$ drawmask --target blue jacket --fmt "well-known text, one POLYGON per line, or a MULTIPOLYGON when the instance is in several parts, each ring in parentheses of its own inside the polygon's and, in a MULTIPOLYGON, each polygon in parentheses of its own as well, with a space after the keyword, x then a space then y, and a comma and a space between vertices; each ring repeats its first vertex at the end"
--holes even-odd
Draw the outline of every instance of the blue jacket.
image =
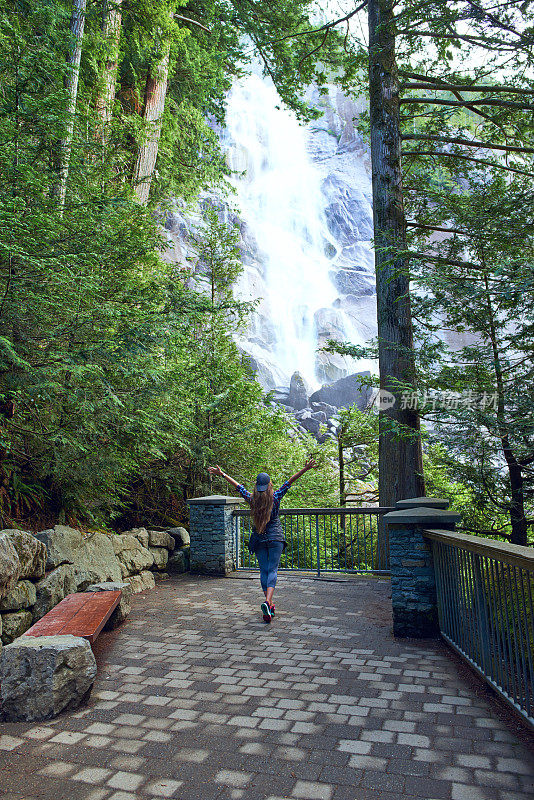
MULTIPOLYGON (((290 487, 290 484, 286 481, 279 489, 274 492, 274 501, 270 519, 264 531, 259 535, 254 527, 253 527, 248 546, 250 552, 256 552, 257 547, 269 542, 283 542, 285 550, 286 543, 281 524, 279 514, 281 500, 290 487)), ((252 494, 246 490, 243 485, 238 485, 237 490, 246 501, 250 504, 252 498, 252 494)))

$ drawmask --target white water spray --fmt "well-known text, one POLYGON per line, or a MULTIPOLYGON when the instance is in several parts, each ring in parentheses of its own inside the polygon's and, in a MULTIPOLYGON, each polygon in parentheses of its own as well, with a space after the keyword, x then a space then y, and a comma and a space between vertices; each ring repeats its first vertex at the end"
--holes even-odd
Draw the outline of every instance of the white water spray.
MULTIPOLYGON (((317 350, 319 343, 317 319, 331 319, 338 335, 331 337, 361 343, 365 340, 348 316, 334 307, 338 293, 329 277, 334 261, 325 254, 325 247, 335 254, 342 250, 329 231, 324 211, 327 201, 321 189, 323 176, 308 154, 308 132, 292 112, 279 107, 280 101, 273 84, 255 74, 235 83, 229 98, 227 117, 228 158, 231 167, 244 175, 235 179, 240 216, 256 241, 258 251, 255 268, 259 277, 256 283, 245 280, 238 288, 240 295, 257 297, 259 292, 263 295, 264 315, 271 321, 274 332, 270 346, 276 378, 283 383, 297 369, 314 388, 318 385, 317 366, 317 350)), ((347 362, 346 373, 368 365, 347 362)), ((253 335, 247 344, 253 355, 255 343, 253 335)))

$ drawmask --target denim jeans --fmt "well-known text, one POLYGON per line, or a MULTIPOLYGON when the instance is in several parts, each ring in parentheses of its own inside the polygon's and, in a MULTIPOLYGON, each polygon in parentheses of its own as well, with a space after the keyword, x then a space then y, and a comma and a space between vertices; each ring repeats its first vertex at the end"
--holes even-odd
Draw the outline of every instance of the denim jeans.
POLYGON ((284 544, 283 542, 275 541, 264 543, 257 547, 256 554, 260 569, 260 579, 262 588, 264 593, 268 587, 276 587, 277 573, 284 544))

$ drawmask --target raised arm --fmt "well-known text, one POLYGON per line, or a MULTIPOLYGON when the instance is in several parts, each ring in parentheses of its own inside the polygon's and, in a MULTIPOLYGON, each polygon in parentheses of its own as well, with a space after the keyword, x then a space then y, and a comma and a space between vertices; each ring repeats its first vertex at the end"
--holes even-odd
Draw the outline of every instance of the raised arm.
POLYGON ((228 475, 223 472, 219 465, 214 466, 216 467, 208 467, 208 472, 212 475, 221 477, 227 481, 230 485, 237 489, 241 485, 234 479, 228 475))
POLYGON ((305 464, 303 468, 288 479, 287 484, 291 485, 310 469, 317 468, 317 465, 314 459, 308 459, 305 464))

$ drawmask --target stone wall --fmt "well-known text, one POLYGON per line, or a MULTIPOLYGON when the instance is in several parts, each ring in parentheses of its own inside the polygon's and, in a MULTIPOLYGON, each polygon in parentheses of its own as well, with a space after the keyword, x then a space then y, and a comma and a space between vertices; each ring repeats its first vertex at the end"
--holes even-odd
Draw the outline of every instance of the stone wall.
POLYGON ((189 568, 189 533, 183 528, 175 528, 164 531, 136 528, 121 534, 88 533, 66 526, 58 525, 54 528, 33 534, 15 529, 0 530, 0 648, 14 641, 67 595, 76 592, 84 591, 91 585, 106 582, 128 582, 134 594, 153 587, 156 579, 170 572, 186 572, 189 568))
POLYGON ((232 513, 235 507, 244 502, 241 498, 214 495, 205 497, 195 498, 187 502, 190 507, 191 571, 206 574, 226 575, 235 569, 235 557, 234 533, 232 513))
POLYGON ((433 637, 439 635, 439 628, 435 576, 431 547, 423 535, 424 528, 434 527, 453 529, 460 516, 452 512, 447 511, 448 501, 437 498, 415 498, 408 500, 400 501, 396 504, 397 510, 384 516, 389 538, 393 621, 393 632, 395 636, 421 638, 433 637))

